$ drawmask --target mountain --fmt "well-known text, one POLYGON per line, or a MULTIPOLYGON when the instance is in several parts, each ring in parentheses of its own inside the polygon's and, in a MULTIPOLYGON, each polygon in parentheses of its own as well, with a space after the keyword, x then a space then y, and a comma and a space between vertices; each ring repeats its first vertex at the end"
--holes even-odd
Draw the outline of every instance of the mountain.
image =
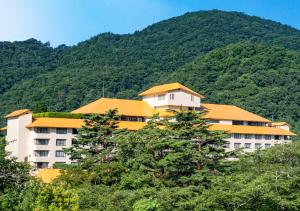
POLYGON ((137 98, 137 93, 150 86, 167 81, 179 81, 198 90, 207 97, 207 101, 227 103, 234 103, 268 117, 272 114, 276 120, 291 119, 295 122, 300 115, 300 111, 295 111, 298 107, 298 92, 299 82, 296 78, 292 83, 287 80, 283 80, 279 83, 273 83, 272 90, 281 89, 281 98, 273 96, 267 86, 256 84, 255 77, 264 73, 268 78, 271 74, 273 79, 282 78, 289 74, 289 81, 300 72, 298 54, 300 50, 300 31, 282 24, 237 12, 226 12, 214 10, 189 13, 160 22, 132 34, 118 35, 109 33, 101 34, 72 47, 60 46, 56 48, 52 48, 45 44, 33 39, 22 42, 0 42, 0 100, 1 116, 12 110, 19 108, 29 108, 34 109, 38 103, 46 103, 51 111, 68 111, 102 96, 102 83, 105 82, 105 96, 109 97, 130 98, 137 98), (279 110, 280 105, 294 111, 285 115, 284 110, 279 110), (243 54, 229 52, 243 47, 247 49, 239 49, 243 54), (247 86, 253 86, 250 90, 242 83, 249 83, 247 86), (266 102, 271 102, 273 106, 266 106, 266 102), (290 91, 291 83, 295 87, 290 91), (267 63, 260 64, 263 60, 267 63), (258 92, 254 94, 249 92, 258 92))
POLYGON ((187 64, 169 76, 165 81, 171 81, 175 80, 182 82, 198 91, 204 90, 206 98, 205 100, 213 103, 234 104, 260 114, 270 119, 274 118, 276 120, 287 121, 295 125, 300 125, 299 116, 300 112, 300 52, 289 50, 282 47, 246 42, 242 42, 213 50, 205 55, 197 58, 192 62, 187 64))

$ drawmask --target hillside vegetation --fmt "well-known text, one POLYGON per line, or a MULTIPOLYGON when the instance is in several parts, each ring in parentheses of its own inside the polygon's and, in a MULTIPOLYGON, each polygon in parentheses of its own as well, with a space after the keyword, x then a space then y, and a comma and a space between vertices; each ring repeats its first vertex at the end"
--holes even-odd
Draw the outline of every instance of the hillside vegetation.
POLYGON ((190 111, 178 112, 175 117, 176 121, 171 122, 154 118, 143 129, 136 131, 116 130, 118 116, 116 116, 117 110, 111 110, 105 115, 91 115, 87 117, 85 126, 80 130, 72 146, 64 151, 78 162, 72 165, 60 164, 63 169, 62 175, 49 184, 44 184, 35 178, 30 177, 30 170, 28 164, 7 159, 4 150, 4 141, 0 140, 0 173, 5 176, 0 177, 0 210, 70 210, 75 211, 82 210, 151 211, 192 210, 208 211, 212 210, 245 211, 256 210, 277 211, 281 210, 296 211, 300 210, 300 142, 277 145, 268 149, 256 151, 250 154, 241 155, 238 151, 226 153, 223 147, 226 134, 222 132, 208 130, 206 123, 198 112, 190 111), (231 161, 224 158, 238 156, 239 160, 231 161))
POLYGON ((62 46, 54 48, 33 39, 22 42, 0 42, 0 116, 18 108, 29 108, 34 109, 38 103, 45 103, 51 111, 69 111, 102 96, 102 80, 106 81, 105 92, 106 97, 131 98, 137 98, 138 92, 153 85, 167 81, 179 81, 206 95, 206 102, 212 102, 236 104, 270 118, 272 114, 275 120, 290 120, 295 124, 300 117, 299 104, 299 71, 300 31, 275 22, 235 12, 212 11, 190 13, 154 24, 141 31, 126 35, 117 35, 109 33, 101 34, 71 47, 62 46))
POLYGON ((300 53, 295 51, 290 51, 280 47, 249 43, 238 43, 214 50, 186 65, 170 76, 168 80, 174 80, 181 81, 199 91, 204 90, 207 101, 215 103, 232 104, 240 106, 253 112, 258 113, 270 119, 287 121, 299 127, 300 96, 300 53))

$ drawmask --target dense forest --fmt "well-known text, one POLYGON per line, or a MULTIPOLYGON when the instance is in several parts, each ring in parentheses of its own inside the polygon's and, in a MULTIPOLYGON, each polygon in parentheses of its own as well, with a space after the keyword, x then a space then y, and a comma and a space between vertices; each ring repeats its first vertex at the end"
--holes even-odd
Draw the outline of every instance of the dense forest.
POLYGON ((34 39, 17 42, 0 42, 0 116, 18 108, 28 108, 36 110, 37 105, 44 104, 50 111, 69 111, 102 96, 102 81, 105 81, 105 93, 106 97, 131 98, 138 98, 137 94, 146 88, 158 83, 178 81, 190 87, 206 96, 206 102, 212 102, 234 104, 277 121, 289 121, 298 130, 300 113, 299 104, 300 87, 299 82, 300 62, 299 58, 300 44, 300 31, 273 21, 267 20, 237 12, 226 12, 214 10, 188 13, 184 15, 159 22, 133 34, 119 35, 108 33, 98 35, 75 46, 67 46, 63 45, 53 48, 47 43, 42 43, 34 39))

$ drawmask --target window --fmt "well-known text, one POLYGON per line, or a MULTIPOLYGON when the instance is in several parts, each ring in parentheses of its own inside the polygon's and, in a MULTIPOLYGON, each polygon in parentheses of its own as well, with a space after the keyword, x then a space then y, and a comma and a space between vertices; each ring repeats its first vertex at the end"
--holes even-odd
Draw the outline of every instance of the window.
POLYGON ((230 142, 225 142, 224 144, 224 148, 230 148, 230 142))
POLYGON ((250 134, 245 134, 245 139, 252 139, 252 135, 250 134))
POLYGON ((201 111, 202 110, 201 107, 195 107, 196 112, 197 111, 201 111))
POLYGON ((35 164, 36 168, 47 168, 49 163, 47 162, 36 162, 35 164))
POLYGON ((138 117, 137 120, 139 122, 144 122, 144 118, 142 117, 138 117))
POLYGON ((170 96, 170 100, 174 100, 174 93, 171 93, 170 96))
POLYGON ((36 133, 49 133, 49 129, 47 128, 37 128, 35 129, 36 133))
POLYGON ((49 151, 47 150, 37 150, 35 151, 34 152, 34 156, 37 157, 48 157, 49 151))
POLYGON ((71 143, 72 145, 76 144, 77 140, 73 138, 71 143))
POLYGON ((251 147, 251 143, 245 143, 244 145, 245 149, 250 149, 251 147))
POLYGON ((255 135, 255 139, 259 140, 262 139, 262 135, 255 135))
POLYGON ((265 148, 270 148, 271 146, 271 144, 265 144, 265 148))
POLYGON ((193 103, 194 100, 194 96, 192 94, 191 96, 191 100, 193 103))
POLYGON ((261 144, 259 143, 255 143, 255 149, 260 149, 261 148, 261 144))
POLYGON ((78 134, 78 130, 75 128, 72 129, 72 134, 78 134))
POLYGON ((60 150, 57 150, 55 154, 56 157, 65 157, 65 155, 64 151, 60 150))
POLYGON ((165 95, 158 95, 158 100, 165 100, 165 95))
POLYGON ((49 143, 49 139, 35 139, 35 144, 38 145, 48 145, 49 143))
POLYGON ((235 125, 243 125, 243 121, 232 121, 232 124, 235 125))
POLYGON ((251 126, 264 126, 264 123, 260 122, 248 122, 248 125, 251 126))
POLYGON ((56 128, 56 134, 67 134, 67 128, 56 128))
POLYGON ((239 149, 241 147, 241 143, 234 143, 234 149, 239 149))
POLYGON ((56 146, 65 146, 66 144, 66 139, 56 139, 56 146))
POLYGON ((241 139, 241 134, 234 134, 234 138, 237 139, 241 139))
POLYGON ((144 117, 140 117, 126 116, 121 116, 121 120, 124 121, 131 121, 140 122, 144 122, 145 121, 144 117))
POLYGON ((265 139, 267 140, 271 140, 271 135, 265 135, 265 139))
POLYGON ((207 122, 212 124, 221 122, 218 120, 208 120, 207 122))
POLYGON ((280 140, 282 138, 278 135, 275 135, 274 138, 276 140, 280 140))
POLYGON ((284 136, 284 140, 290 140, 289 136, 284 136))

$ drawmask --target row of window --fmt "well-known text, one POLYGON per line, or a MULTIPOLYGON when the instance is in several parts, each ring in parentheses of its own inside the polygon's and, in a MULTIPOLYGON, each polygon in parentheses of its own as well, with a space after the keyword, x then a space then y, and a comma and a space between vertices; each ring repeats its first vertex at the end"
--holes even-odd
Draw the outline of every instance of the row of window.
POLYGON ((232 125, 242 125, 257 126, 265 126, 265 123, 261 122, 249 122, 239 121, 233 120, 232 123, 232 125))
MULTIPOLYGON (((35 144, 38 145, 48 145, 49 143, 49 139, 35 139, 35 144)), ((56 139, 56 146, 66 146, 66 139, 56 139)))
MULTIPOLYGON (((34 152, 34 156, 37 157, 48 157, 49 155, 49 150, 35 150, 34 152)), ((65 152, 62 150, 56 150, 55 153, 55 157, 65 157, 65 152)))
MULTIPOLYGON (((252 139, 253 137, 257 140, 260 140, 264 138, 266 140, 270 140, 272 139, 272 135, 261 135, 257 134, 255 135, 249 134, 245 134, 243 135, 244 139, 252 139)), ((289 137, 287 136, 274 135, 274 139, 277 140, 282 140, 280 139, 289 140, 289 137)), ((236 139, 240 139, 242 138, 242 134, 241 134, 235 133, 237 134, 232 134, 232 138, 236 139)))
MULTIPOLYGON (((49 133, 50 131, 50 129, 49 128, 45 128, 41 127, 39 128, 35 128, 35 132, 38 133, 49 133)), ((56 128, 56 134, 66 134, 68 133, 68 129, 66 128, 56 128)), ((72 130, 72 134, 78 134, 78 133, 77 129, 73 128, 72 130)))
POLYGON ((140 117, 128 116, 121 116, 121 120, 124 121, 128 121, 141 122, 145 122, 145 118, 144 117, 140 117))
MULTIPOLYGON (((158 95, 158 99, 159 101, 164 100, 165 100, 165 94, 160 94, 162 95, 158 95)), ((175 94, 174 93, 170 93, 169 98, 170 100, 174 100, 175 98, 175 94)), ((190 97, 191 102, 194 102, 194 96, 192 95, 190 95, 191 99, 190 97)))
MULTIPOLYGON (((245 148, 246 149, 251 149, 252 147, 252 143, 244 143, 244 146, 241 145, 243 144, 239 143, 234 143, 234 149, 239 149, 243 147, 245 148)), ((254 145, 256 150, 257 149, 262 148, 262 144, 260 143, 255 143, 254 145)), ((230 143, 228 142, 226 142, 224 146, 226 148, 230 148, 230 143)), ((265 148, 270 148, 271 146, 271 144, 267 143, 265 144, 264 145, 265 148)))

